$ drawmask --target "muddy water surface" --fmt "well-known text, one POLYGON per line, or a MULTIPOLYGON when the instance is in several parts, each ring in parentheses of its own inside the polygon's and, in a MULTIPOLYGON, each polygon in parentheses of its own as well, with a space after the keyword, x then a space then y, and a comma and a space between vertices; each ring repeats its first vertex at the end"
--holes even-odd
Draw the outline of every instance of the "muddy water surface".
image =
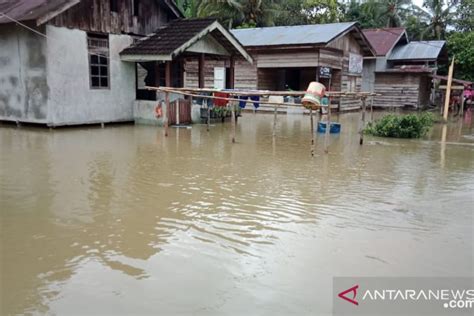
POLYGON ((272 141, 272 115, 244 114, 238 125, 236 145, 229 143, 229 124, 213 126, 209 134, 203 125, 188 129, 171 129, 169 138, 164 138, 162 129, 140 126, 60 129, 54 130, 0 127, 0 314, 115 315, 169 315, 184 314, 207 315, 326 315, 331 313, 333 276, 473 276, 473 253, 474 131, 468 126, 457 123, 448 125, 446 145, 439 144, 443 133, 438 126, 423 140, 384 139, 367 137, 364 147, 359 147, 357 132, 359 114, 345 114, 338 118, 342 124, 342 134, 331 137, 330 155, 323 155, 322 138, 317 138, 317 157, 311 158, 309 152, 309 119, 298 116, 279 116, 277 139, 272 141))

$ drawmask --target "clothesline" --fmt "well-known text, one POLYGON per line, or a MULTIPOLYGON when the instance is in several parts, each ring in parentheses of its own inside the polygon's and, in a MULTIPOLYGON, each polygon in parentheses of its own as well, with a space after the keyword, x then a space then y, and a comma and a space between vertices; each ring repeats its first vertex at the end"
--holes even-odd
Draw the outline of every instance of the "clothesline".
MULTIPOLYGON (((198 94, 188 92, 181 90, 176 90, 176 88, 152 87, 146 87, 147 89, 171 93, 175 93, 193 97, 213 99, 242 102, 240 101, 244 101, 238 98, 227 98, 215 96, 209 96, 198 94)), ((262 101, 263 100, 255 101, 252 100, 248 102, 254 103, 272 105, 280 106, 295 107, 301 107, 304 106, 300 103, 293 103, 262 101)), ((248 96, 254 94, 248 93, 246 94, 241 94, 241 96, 248 96)), ((234 93, 228 93, 231 95, 234 93)), ((217 92, 222 92, 221 90, 217 92)))
MULTIPOLYGON (((182 88, 160 87, 148 87, 146 88, 161 89, 171 89, 177 91, 194 92, 192 93, 201 92, 215 93, 222 92, 237 96, 239 95, 246 96, 250 95, 259 96, 303 96, 308 92, 304 91, 280 91, 258 90, 221 89, 203 88, 182 88)), ((331 97, 352 97, 359 98, 363 97, 376 96, 381 95, 371 92, 354 92, 332 91, 326 91, 325 94, 331 97)))

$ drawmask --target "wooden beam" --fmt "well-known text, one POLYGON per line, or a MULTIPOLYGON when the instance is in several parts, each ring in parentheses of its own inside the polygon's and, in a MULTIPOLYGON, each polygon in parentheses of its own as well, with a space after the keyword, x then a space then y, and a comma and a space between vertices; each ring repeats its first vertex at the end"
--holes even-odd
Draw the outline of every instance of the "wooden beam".
POLYGON ((171 61, 166 61, 165 68, 165 83, 167 87, 171 87, 172 86, 171 79, 171 61))
POLYGON ((448 74, 448 78, 446 91, 444 108, 443 115, 443 119, 446 123, 448 118, 448 114, 450 99, 451 89, 454 65, 454 55, 451 64, 449 68, 448 74))
POLYGON ((360 145, 363 145, 363 138, 365 126, 366 105, 366 98, 362 98, 362 110, 361 119, 361 123, 359 131, 360 137, 360 145))
MULTIPOLYGON (((451 90, 464 90, 465 88, 465 87, 461 85, 457 85, 455 86, 451 86, 451 90)), ((447 89, 447 85, 441 85, 440 84, 439 89, 443 90, 447 89)))
POLYGON ((229 87, 230 89, 234 89, 235 83, 235 61, 234 56, 231 56, 230 59, 230 66, 229 73, 230 71, 229 78, 230 78, 229 87))
POLYGON ((169 117, 170 103, 169 92, 165 92, 165 109, 163 118, 164 122, 165 135, 167 138, 168 134, 168 128, 169 122, 168 124, 169 117))
POLYGON ((199 57, 198 76, 198 84, 199 88, 204 88, 205 86, 205 54, 201 54, 199 57))

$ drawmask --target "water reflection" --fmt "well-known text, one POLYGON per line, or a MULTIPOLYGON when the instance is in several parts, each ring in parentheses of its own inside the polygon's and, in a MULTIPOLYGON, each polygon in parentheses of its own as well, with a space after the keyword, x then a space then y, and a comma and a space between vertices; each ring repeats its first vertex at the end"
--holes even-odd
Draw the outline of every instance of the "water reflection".
POLYGON ((425 140, 397 140, 368 138, 365 146, 359 147, 357 134, 358 114, 346 114, 335 118, 343 124, 342 134, 331 138, 330 155, 323 155, 323 136, 316 136, 316 159, 310 156, 309 120, 290 115, 279 117, 277 139, 272 138, 272 116, 247 114, 238 123, 236 145, 229 142, 229 125, 215 125, 208 134, 205 127, 195 126, 191 129, 171 129, 169 138, 164 138, 161 130, 150 127, 128 126, 105 128, 62 129, 53 131, 7 128, 0 128, 1 280, 2 314, 32 313, 85 314, 157 314, 197 313, 241 314, 259 307, 270 313, 323 313, 330 310, 330 278, 349 270, 356 275, 473 275, 472 192, 474 188, 473 157, 472 127, 454 124, 447 127, 445 149, 441 150, 441 131, 437 126, 425 140))

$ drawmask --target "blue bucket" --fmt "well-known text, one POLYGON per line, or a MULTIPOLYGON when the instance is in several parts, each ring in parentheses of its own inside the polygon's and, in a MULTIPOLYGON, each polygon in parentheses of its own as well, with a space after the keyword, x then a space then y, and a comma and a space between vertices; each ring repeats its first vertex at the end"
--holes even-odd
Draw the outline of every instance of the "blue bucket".
MULTIPOLYGON (((336 122, 331 122, 330 125, 330 132, 331 134, 335 134, 340 133, 341 128, 341 124, 336 122)), ((326 131, 327 122, 319 122, 317 130, 320 133, 325 133, 326 131)))

